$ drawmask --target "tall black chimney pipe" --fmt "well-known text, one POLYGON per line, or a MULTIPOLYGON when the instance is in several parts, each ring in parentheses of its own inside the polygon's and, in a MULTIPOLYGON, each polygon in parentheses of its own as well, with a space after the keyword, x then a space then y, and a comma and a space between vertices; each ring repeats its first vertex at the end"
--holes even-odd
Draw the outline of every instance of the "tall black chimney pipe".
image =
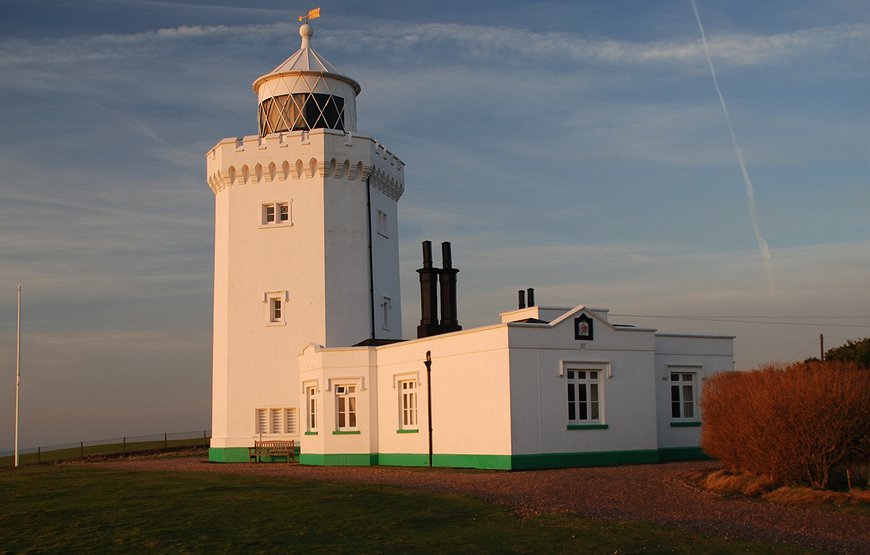
POLYGON ((426 337, 438 334, 437 303, 437 296, 438 278, 439 270, 433 266, 432 259, 432 242, 427 240, 422 242, 423 252, 423 267, 417 270, 419 275, 421 292, 421 319, 420 324, 417 329, 417 338, 426 337))
POLYGON ((442 269, 439 270, 439 276, 441 300, 441 309, 440 332, 444 333, 461 330, 457 317, 457 298, 456 294, 457 274, 459 270, 452 267, 451 243, 447 242, 442 242, 442 269))
POLYGON ((526 308, 525 291, 523 290, 519 290, 518 293, 518 309, 522 309, 526 308))
POLYGON ((534 307, 535 305, 534 289, 532 288, 528 288, 527 292, 528 306, 530 307, 534 307))

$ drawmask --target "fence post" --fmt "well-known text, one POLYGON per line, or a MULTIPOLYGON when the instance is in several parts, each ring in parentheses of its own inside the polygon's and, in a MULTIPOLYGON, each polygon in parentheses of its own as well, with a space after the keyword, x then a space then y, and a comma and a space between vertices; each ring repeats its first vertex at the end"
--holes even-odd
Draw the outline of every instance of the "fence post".
POLYGON ((125 456, 126 454, 126 436, 122 437, 122 451, 125 456))
POLYGON ((168 434, 166 433, 164 433, 164 449, 165 451, 168 447, 168 434))
POLYGON ((206 432, 207 431, 203 430, 203 446, 207 447, 208 445, 207 439, 206 432))
POLYGON ((41 463, 41 447, 38 446, 37 451, 37 462, 40 463, 41 463))
POLYGON ((83 446, 83 442, 84 441, 80 442, 80 458, 83 459, 84 459, 84 451, 83 446))

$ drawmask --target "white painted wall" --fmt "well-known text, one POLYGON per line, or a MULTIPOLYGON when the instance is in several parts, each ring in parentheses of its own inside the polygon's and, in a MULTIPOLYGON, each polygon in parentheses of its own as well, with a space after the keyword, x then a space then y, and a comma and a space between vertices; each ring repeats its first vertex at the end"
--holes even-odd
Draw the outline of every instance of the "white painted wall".
POLYGON ((669 383, 659 379, 668 373, 669 365, 697 365, 703 377, 728 366, 732 356, 732 338, 657 334, 651 329, 613 327, 606 322, 604 309, 589 310, 581 306, 563 313, 550 324, 501 324, 371 348, 307 349, 301 360, 300 380, 325 384, 337 379, 358 380, 369 385, 364 389, 367 412, 362 437, 330 436, 335 427, 333 394, 327 392, 322 402, 325 428, 315 437, 303 437, 302 450, 307 453, 428 454, 426 352, 432 355, 433 452, 437 455, 510 455, 654 450, 661 447, 698 447, 698 428, 670 428, 669 423, 669 383), (601 369, 603 429, 568 429, 566 368, 576 364, 601 369), (417 379, 419 434, 396 433, 400 426, 400 392, 396 383, 402 379, 417 379), (594 318, 594 340, 580 342, 574 338, 573 319, 584 312, 594 318))
POLYGON ((509 358, 506 326, 499 325, 462 331, 379 347, 378 352, 379 395, 383 398, 379 405, 380 453, 428 453, 426 369, 424 363, 427 350, 431 353, 433 452, 437 454, 484 454, 507 455, 511 454, 509 358), (419 418, 421 429, 420 434, 398 434, 398 392, 393 385, 397 375, 419 374, 419 418))
MULTIPOLYGON (((300 447, 304 454, 366 454, 378 452, 378 394, 378 376, 376 370, 376 350, 370 347, 325 349, 318 346, 308 346, 300 358, 299 380, 304 384, 317 384, 319 391, 318 404, 319 422, 316 436, 302 434, 300 447), (355 385, 357 389, 357 434, 334 434, 338 430, 335 385, 355 385)), ((300 407, 305 407, 304 392, 300 392, 300 407)))
POLYGON ((655 418, 656 414, 654 372, 654 338, 652 330, 613 328, 592 311, 574 309, 556 325, 524 324, 510 324, 512 437, 514 454, 551 453, 568 453, 657 449, 655 418), (567 383, 563 370, 572 363, 603 368, 606 377, 600 379, 603 416, 602 423, 609 427, 604 430, 568 430, 567 383), (573 318, 582 312, 595 317, 593 341, 579 341, 574 338, 573 318))
POLYGON ((655 381, 657 424, 660 448, 697 447, 700 441, 700 427, 672 427, 671 408, 670 371, 695 372, 697 376, 695 398, 699 422, 701 418, 699 400, 704 381, 717 372, 733 370, 733 336, 701 336, 670 334, 656 334, 655 381))
MULTIPOLYGON (((214 393, 213 398, 213 447, 245 447, 254 440, 254 409, 264 407, 296 407, 301 420, 297 358, 303 347, 312 342, 330 346, 346 346, 371 337, 371 322, 366 194, 367 179, 376 174, 379 203, 396 216, 396 202, 403 189, 403 164, 373 139, 328 130, 316 130, 241 139, 225 139, 207 154, 208 181, 216 196, 214 393), (263 202, 292 202, 292 225, 263 226, 261 215, 263 202), (286 294, 285 321, 282 326, 268 324, 268 292, 286 294)), ((375 286, 376 294, 391 297, 394 315, 400 313, 397 237, 383 239, 375 252, 378 271, 375 286)))

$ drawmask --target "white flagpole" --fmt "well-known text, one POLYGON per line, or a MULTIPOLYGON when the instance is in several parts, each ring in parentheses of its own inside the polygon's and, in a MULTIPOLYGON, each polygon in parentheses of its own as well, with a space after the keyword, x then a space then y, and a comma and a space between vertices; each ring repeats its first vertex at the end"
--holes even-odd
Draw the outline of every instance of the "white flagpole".
POLYGON ((21 321, 21 285, 17 286, 17 299, 18 303, 17 318, 17 334, 16 357, 16 386, 15 409, 15 426, 14 449, 14 466, 19 467, 19 418, 20 408, 19 401, 20 379, 20 353, 21 321))

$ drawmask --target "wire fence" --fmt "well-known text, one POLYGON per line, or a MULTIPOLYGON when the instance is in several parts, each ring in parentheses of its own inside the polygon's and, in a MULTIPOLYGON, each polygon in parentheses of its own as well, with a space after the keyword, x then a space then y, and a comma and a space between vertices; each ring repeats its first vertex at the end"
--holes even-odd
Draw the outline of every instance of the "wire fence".
MULTIPOLYGON (((193 448, 203 448, 208 447, 211 435, 210 429, 184 432, 169 432, 158 434, 135 436, 127 436, 105 439, 19 449, 19 465, 23 465, 84 459, 96 459, 134 454, 155 453, 193 448)), ((10 451, 0 451, 0 467, 9 467, 14 465, 14 453, 10 451)))

